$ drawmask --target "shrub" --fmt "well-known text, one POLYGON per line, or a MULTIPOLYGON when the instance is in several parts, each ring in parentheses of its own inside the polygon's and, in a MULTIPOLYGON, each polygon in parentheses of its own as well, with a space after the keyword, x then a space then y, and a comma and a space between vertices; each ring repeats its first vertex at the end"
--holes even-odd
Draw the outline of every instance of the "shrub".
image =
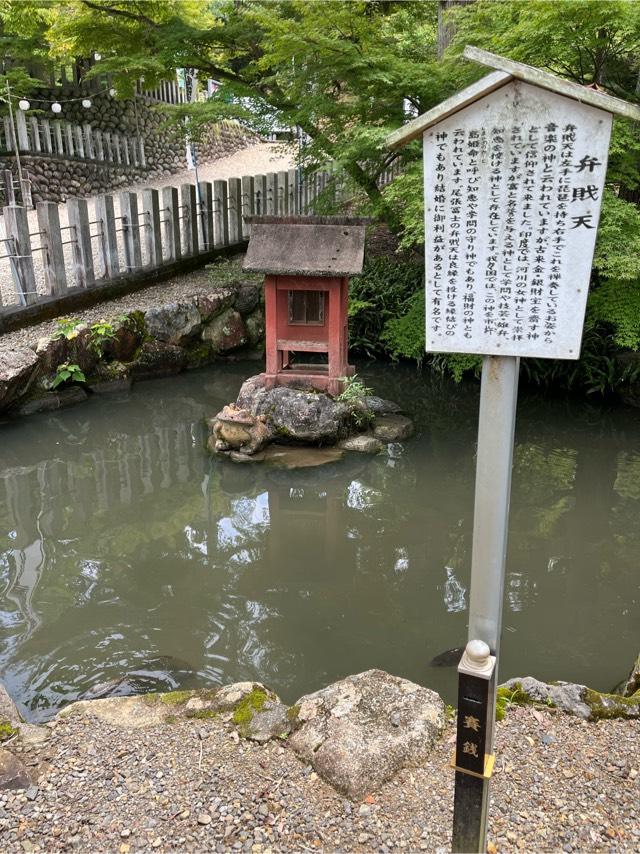
POLYGON ((353 350, 370 358, 388 354, 388 343, 383 337, 383 332, 388 321, 405 315, 410 308, 412 299, 418 291, 423 292, 423 263, 419 260, 399 261, 393 257, 378 257, 367 262, 362 273, 352 279, 350 287, 349 322, 350 332, 350 345, 353 350))

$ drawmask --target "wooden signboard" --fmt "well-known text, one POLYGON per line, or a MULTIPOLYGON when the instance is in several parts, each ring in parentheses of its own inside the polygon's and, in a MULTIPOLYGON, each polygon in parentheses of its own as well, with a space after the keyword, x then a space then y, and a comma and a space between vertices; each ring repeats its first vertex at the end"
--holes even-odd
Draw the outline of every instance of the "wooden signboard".
POLYGON ((454 851, 486 851, 489 784, 494 761, 495 688, 498 671, 514 433, 520 357, 579 359, 586 302, 605 178, 612 114, 640 120, 640 107, 548 73, 469 46, 463 55, 496 70, 392 134, 386 143, 394 149, 422 136, 425 170, 426 349, 433 352, 482 354, 483 358, 477 454, 468 643, 460 665, 457 744, 453 764, 456 773, 452 843, 454 851), (482 667, 493 658, 490 676, 482 667))
POLYGON ((439 123, 424 134, 426 266, 426 347, 427 351, 572 359, 579 357, 584 316, 604 183, 612 118, 611 114, 516 79, 439 123))

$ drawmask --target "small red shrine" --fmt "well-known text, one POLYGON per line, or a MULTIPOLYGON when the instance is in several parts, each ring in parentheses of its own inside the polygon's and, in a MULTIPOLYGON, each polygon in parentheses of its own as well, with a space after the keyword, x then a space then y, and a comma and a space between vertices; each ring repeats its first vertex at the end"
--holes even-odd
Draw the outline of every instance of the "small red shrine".
POLYGON ((342 378, 353 375, 355 369, 348 364, 348 289, 349 277, 362 271, 366 220, 358 218, 304 216, 296 217, 252 216, 245 219, 251 226, 251 236, 243 267, 246 271, 265 272, 266 369, 263 375, 268 388, 278 385, 308 385, 336 396, 343 390, 342 378), (299 359, 303 353, 326 354, 326 362, 305 363, 299 359))

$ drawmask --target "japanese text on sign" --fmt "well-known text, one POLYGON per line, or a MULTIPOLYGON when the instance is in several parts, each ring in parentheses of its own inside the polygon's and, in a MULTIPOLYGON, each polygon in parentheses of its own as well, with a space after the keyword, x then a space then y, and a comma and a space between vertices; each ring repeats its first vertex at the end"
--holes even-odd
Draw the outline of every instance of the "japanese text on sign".
POLYGON ((607 113, 515 81, 432 127, 424 136, 427 300, 427 349, 434 351, 567 358, 578 358, 591 265, 604 184, 611 119, 607 113))

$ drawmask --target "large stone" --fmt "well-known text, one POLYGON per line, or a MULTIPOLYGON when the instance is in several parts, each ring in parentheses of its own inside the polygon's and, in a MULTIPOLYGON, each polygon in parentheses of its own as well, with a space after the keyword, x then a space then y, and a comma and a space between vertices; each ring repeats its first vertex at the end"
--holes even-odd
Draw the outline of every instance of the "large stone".
MULTIPOLYGON (((291 727, 291 716, 288 709, 275 693, 260 683, 247 681, 233 684, 218 689, 182 690, 165 693, 148 693, 143 695, 110 697, 103 699, 84 699, 71 704, 58 713, 58 717, 96 717, 113 725, 128 729, 155 726, 163 722, 174 722, 178 719, 189 719, 210 720, 218 718, 235 729, 242 737, 262 742, 289 734, 291 727)), ((109 686, 96 686, 97 690, 112 690, 109 686)))
POLYGON ((347 438, 339 443, 339 447, 344 450, 374 454, 379 452, 383 448, 383 443, 378 439, 373 436, 366 434, 361 434, 347 438))
POLYGON ((640 653, 634 663, 626 680, 624 681, 616 688, 614 693, 617 693, 624 697, 632 697, 636 692, 640 691, 640 653))
POLYGON ((373 432, 375 437, 384 442, 400 442, 410 437, 414 431, 414 426, 412 421, 408 418, 404 416, 392 413, 376 417, 373 432))
POLYGON ((22 722, 22 718, 16 705, 7 691, 4 686, 0 682, 0 720, 7 720, 14 724, 22 722))
POLYGON ((513 703, 538 703, 556 708, 584 719, 593 721, 613 718, 640 719, 640 694, 629 698, 597 691, 580 684, 560 682, 550 684, 542 682, 532 677, 515 677, 500 686, 501 694, 509 699, 511 694, 513 703))
POLYGON ((419 766, 426 761, 437 738, 441 735, 445 722, 443 701, 435 692, 380 670, 371 670, 334 683, 319 691, 301 698, 293 708, 297 711, 296 729, 288 743, 298 755, 313 765, 316 772, 337 789, 353 798, 360 798, 381 786, 402 768, 419 766))
POLYGON ((172 303, 156 308, 152 308, 147 311, 145 317, 145 323, 149 334, 158 340, 167 343, 180 346, 195 338, 201 329, 201 316, 195 304, 191 303, 172 303))
POLYGON ((38 357, 31 349, 26 348, 17 350, 0 349, 0 411, 4 411, 13 404, 15 400, 26 393, 38 372, 38 357))
POLYGON ((121 362, 127 362, 133 359, 137 350, 141 343, 143 335, 143 330, 142 323, 138 324, 134 316, 115 321, 113 324, 114 335, 104 342, 103 349, 105 356, 111 359, 121 362))
POLYGON ((58 337, 52 336, 38 339, 35 351, 43 374, 55 373, 58 366, 69 361, 67 355, 67 340, 62 336, 58 337))
POLYGON ((0 790, 7 789, 26 789, 33 783, 25 765, 13 754, 8 750, 0 747, 0 790))
POLYGON ((365 401, 369 409, 375 416, 398 413, 401 411, 401 407, 395 402, 381 398, 377 396, 370 395, 365 398, 365 401))
POLYGON ((73 336, 67 339, 67 362, 70 364, 76 364, 86 376, 90 374, 98 363, 101 354, 98 343, 90 327, 87 323, 81 323, 75 328, 73 336))
POLYGON ((258 378, 253 377, 246 381, 239 393, 237 405, 250 410, 253 415, 264 415, 273 433, 281 438, 310 443, 333 443, 338 439, 347 434, 351 418, 350 406, 335 400, 326 394, 306 391, 288 387, 277 387, 267 390, 258 378))
POLYGON ((66 388, 60 388, 55 391, 49 391, 38 396, 18 404, 15 411, 17 415, 24 416, 42 412, 54 411, 84 402, 87 398, 87 393, 81 385, 74 384, 66 388))
POLYGON ((213 318, 202 330, 202 340, 210 343, 215 351, 221 353, 228 352, 246 344, 248 340, 246 327, 240 314, 230 307, 220 315, 213 318))
POLYGON ((262 286, 249 283, 240 285, 237 290, 234 302, 234 308, 244 316, 250 314, 257 306, 261 296, 262 286))
POLYGON ((147 341, 141 347, 137 358, 131 365, 131 374, 134 380, 140 380, 174 375, 183 370, 187 361, 185 351, 181 348, 161 341, 147 341))
POLYGON ((207 322, 213 317, 233 305, 236 294, 235 290, 231 288, 218 288, 206 294, 200 294, 195 298, 195 302, 203 322, 207 322))
POLYGON ((296 447, 283 445, 270 445, 261 454, 263 461, 287 470, 313 468, 337 462, 343 459, 344 451, 335 447, 310 447, 300 446, 296 447))
POLYGON ((258 308, 251 314, 245 318, 245 323, 248 341, 253 347, 264 343, 265 337, 265 318, 262 308, 258 308))

